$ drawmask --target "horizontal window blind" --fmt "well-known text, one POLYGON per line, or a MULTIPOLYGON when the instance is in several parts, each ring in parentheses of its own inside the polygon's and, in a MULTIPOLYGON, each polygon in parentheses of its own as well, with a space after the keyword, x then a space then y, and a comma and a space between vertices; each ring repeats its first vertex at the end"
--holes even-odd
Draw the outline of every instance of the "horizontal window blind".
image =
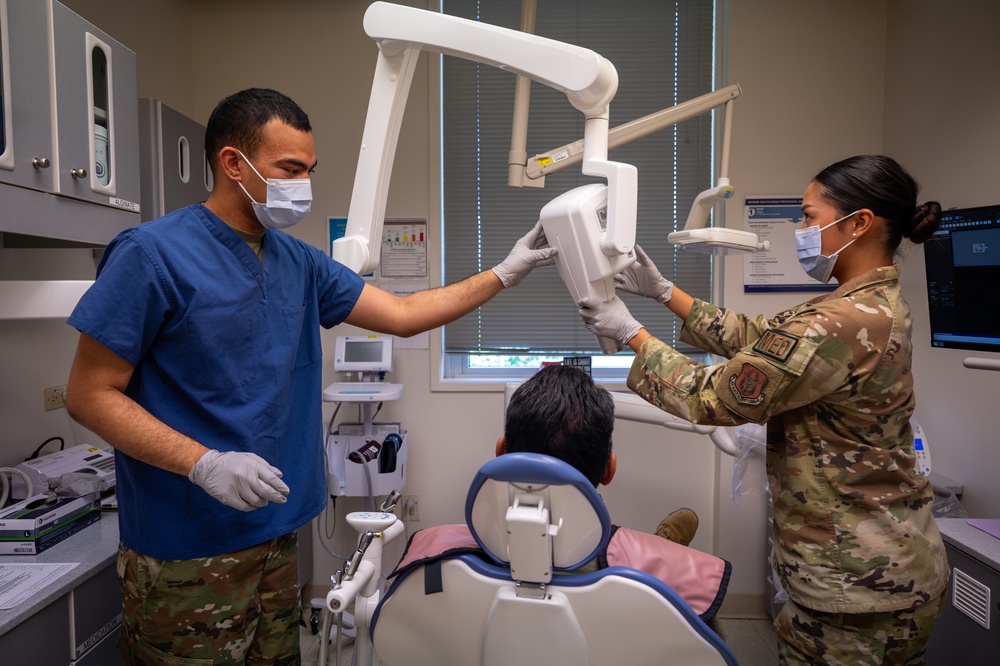
MULTIPOLYGON (((547 177, 544 189, 507 187, 507 171, 515 77, 496 68, 445 55, 442 62, 442 164, 445 284, 454 282, 500 263, 517 240, 536 223, 540 209, 559 194, 597 179, 583 175, 577 165, 547 177)), ((610 108, 611 128, 712 91, 714 9, 712 0, 653 2, 638 0, 541 0, 537 3, 536 34, 589 48, 613 62, 619 74, 619 88, 610 108)), ((709 255, 680 251, 666 241, 667 234, 683 226, 695 195, 712 184, 712 115, 705 114, 612 151, 609 158, 637 166, 639 182, 637 239, 665 276, 696 297, 710 298, 711 264, 709 255)), ((586 354, 599 352, 595 337, 583 327, 568 291, 553 266, 538 269, 521 283, 443 330, 446 353, 586 354)), ((583 115, 569 104, 564 94, 532 82, 527 152, 531 156, 583 138, 583 115)), ((518 29, 521 3, 501 1, 443 0, 443 13, 518 29)), ((675 344, 682 322, 655 301, 624 295, 632 314, 656 336, 675 344)))

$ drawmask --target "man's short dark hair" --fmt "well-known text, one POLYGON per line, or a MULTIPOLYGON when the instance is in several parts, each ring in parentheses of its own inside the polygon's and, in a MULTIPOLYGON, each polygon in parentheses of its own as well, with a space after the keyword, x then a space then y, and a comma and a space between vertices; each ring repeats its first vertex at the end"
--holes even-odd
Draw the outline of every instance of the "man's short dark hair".
POLYGON ((263 127, 272 120, 277 119, 300 131, 312 132, 308 116, 294 101, 277 91, 263 88, 250 88, 231 95, 220 102, 213 111, 206 127, 205 150, 213 174, 217 166, 219 151, 226 146, 236 147, 249 157, 255 154, 263 139, 263 127))
POLYGON ((595 384, 589 374, 582 370, 568 366, 550 366, 543 369, 520 385, 512 395, 505 416, 506 452, 529 452, 545 454, 567 462, 584 474, 596 487, 603 477, 611 456, 614 419, 614 402, 609 392, 595 384))

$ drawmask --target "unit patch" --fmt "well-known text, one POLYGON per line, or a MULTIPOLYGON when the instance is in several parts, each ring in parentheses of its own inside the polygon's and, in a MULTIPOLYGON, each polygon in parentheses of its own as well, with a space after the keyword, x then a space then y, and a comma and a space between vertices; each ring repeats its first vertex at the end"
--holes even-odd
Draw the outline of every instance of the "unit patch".
POLYGON ((762 355, 776 360, 782 363, 786 363, 791 356, 800 340, 798 337, 780 331, 772 330, 768 330, 756 341, 752 348, 756 352, 762 355))
POLYGON ((764 372, 749 363, 744 363, 740 372, 732 375, 729 382, 732 393, 738 402, 748 405, 758 405, 764 401, 765 397, 764 390, 768 382, 768 377, 764 372))

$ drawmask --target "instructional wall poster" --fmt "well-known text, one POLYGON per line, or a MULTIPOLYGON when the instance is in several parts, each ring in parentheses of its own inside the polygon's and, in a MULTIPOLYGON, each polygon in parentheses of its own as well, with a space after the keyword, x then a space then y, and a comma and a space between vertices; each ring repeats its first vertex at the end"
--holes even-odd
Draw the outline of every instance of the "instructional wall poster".
MULTIPOLYGON (((384 222, 380 246, 375 250, 380 252, 377 279, 416 280, 426 284, 428 277, 427 218, 387 218, 384 222)), ((347 218, 328 217, 328 253, 333 256, 333 241, 346 235, 347 218)), ((368 279, 376 279, 376 273, 368 273, 362 277, 368 279)))
POLYGON ((388 218, 384 221, 382 237, 380 272, 382 278, 428 280, 427 218, 388 218))
POLYGON ((744 213, 746 230, 757 234, 760 241, 770 241, 770 250, 747 254, 744 260, 744 293, 780 292, 831 291, 837 287, 836 280, 831 280, 831 284, 824 284, 807 275, 798 262, 795 244, 795 230, 801 225, 802 217, 801 208, 802 198, 793 196, 780 197, 748 197, 745 201, 744 213))
MULTIPOLYGON (((375 272, 363 276, 366 280, 376 281, 382 290, 401 297, 429 289, 428 260, 428 241, 427 234, 428 222, 426 218, 388 218, 384 220, 380 245, 376 249, 379 253, 379 265, 375 272)), ((394 348, 429 349, 429 333, 425 332, 406 338, 394 336, 394 348)), ((328 247, 331 257, 333 253, 333 241, 346 235, 347 218, 328 217, 328 247)))

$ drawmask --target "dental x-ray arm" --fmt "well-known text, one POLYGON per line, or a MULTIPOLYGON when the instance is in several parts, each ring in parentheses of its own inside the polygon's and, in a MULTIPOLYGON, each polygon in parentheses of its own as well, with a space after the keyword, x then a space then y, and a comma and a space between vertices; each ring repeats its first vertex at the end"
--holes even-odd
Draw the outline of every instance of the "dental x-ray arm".
POLYGON ((390 177, 402 116, 420 50, 466 58, 525 76, 565 93, 571 105, 585 114, 583 173, 605 178, 608 182, 607 220, 600 242, 602 252, 609 256, 630 254, 634 245, 637 179, 635 167, 608 161, 608 106, 617 90, 618 77, 613 65, 594 51, 534 35, 409 7, 375 1, 366 12, 363 25, 367 34, 378 42, 379 52, 348 218, 345 236, 333 242, 333 258, 361 274, 372 271, 378 264, 378 252, 390 177))

